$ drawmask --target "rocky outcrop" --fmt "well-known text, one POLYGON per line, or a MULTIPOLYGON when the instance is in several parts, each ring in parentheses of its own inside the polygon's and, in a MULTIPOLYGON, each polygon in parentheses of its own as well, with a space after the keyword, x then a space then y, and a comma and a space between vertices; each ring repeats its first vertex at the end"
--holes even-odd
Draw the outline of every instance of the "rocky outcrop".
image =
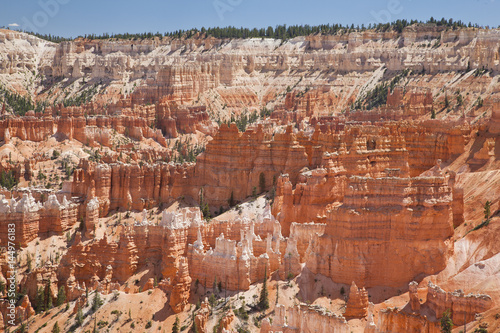
POLYGON ((35 315, 35 312, 31 305, 30 301, 27 295, 24 295, 18 302, 12 311, 8 306, 10 302, 0 302, 0 328, 8 327, 12 327, 14 322, 16 326, 17 325, 25 321, 29 318, 35 315))
POLYGON ((204 298, 206 299, 201 303, 201 307, 199 311, 197 313, 194 320, 195 320, 196 332, 194 333, 208 333, 207 323, 208 323, 210 313, 208 301, 208 298, 204 298))
POLYGON ((222 233, 216 240, 215 249, 210 249, 205 252, 202 245, 202 240, 198 239, 193 245, 189 245, 188 252, 192 278, 197 280, 206 287, 212 286, 215 280, 220 281, 224 289, 233 290, 248 290, 250 285, 264 278, 264 274, 266 270, 270 273, 269 264, 269 255, 263 254, 258 257, 254 256, 250 245, 252 242, 251 237, 248 232, 247 235, 241 242, 226 239, 222 233))
POLYGON ((138 264, 138 253, 137 248, 132 239, 127 236, 121 235, 119 242, 108 241, 106 234, 102 239, 83 243, 81 240, 81 234, 78 232, 75 237, 74 242, 67 253, 62 257, 57 274, 59 281, 67 283, 68 287, 72 286, 77 289, 77 285, 83 283, 90 288, 95 289, 99 282, 110 278, 111 272, 111 280, 122 283, 132 275, 136 271, 138 264), (111 271, 107 268, 111 266, 111 271))
POLYGON ((260 333, 268 333, 280 331, 292 333, 307 333, 318 332, 322 333, 333 332, 337 332, 346 333, 350 331, 347 323, 344 317, 336 315, 320 307, 308 306, 304 304, 301 304, 294 307, 287 308, 282 305, 277 305, 275 311, 273 319, 271 324, 268 318, 264 319, 262 323, 260 333))
POLYGON ((343 314, 345 318, 349 319, 356 318, 363 318, 367 316, 367 310, 369 301, 368 298, 368 292, 363 288, 359 289, 354 282, 351 285, 345 313, 343 314))
POLYGON ((48 198, 40 212, 39 234, 48 234, 53 233, 61 235, 75 224, 78 218, 78 205, 67 200, 65 196, 60 204, 55 194, 51 194, 48 198))
POLYGON ((36 238, 41 235, 47 235, 54 234, 61 235, 75 224, 77 220, 78 210, 78 205, 68 201, 64 196, 61 204, 55 195, 51 194, 45 203, 36 202, 31 192, 24 192, 18 202, 15 198, 8 200, 2 195, 0 199, 0 235, 6 236, 2 239, 8 239, 9 228, 15 231, 15 235, 16 243, 20 243, 23 247, 36 238))
POLYGON ((6 136, 9 141, 12 137, 16 137, 24 141, 26 140, 30 141, 39 142, 44 141, 54 134, 54 119, 43 119, 31 116, 27 116, 25 117, 14 117, 0 120, 0 140, 5 140, 6 136))
POLYGON ((453 232, 452 225, 452 193, 446 177, 399 178, 391 177, 382 178, 350 177, 343 205, 329 211, 326 220, 327 227, 323 236, 314 236, 307 259, 307 267, 313 272, 331 277, 335 282, 348 283, 354 281, 358 284, 367 287, 380 285, 399 286, 410 281, 419 273, 432 274, 443 269, 452 251, 449 240, 453 232))
POLYGON ((418 285, 415 281, 411 281, 409 285, 410 307, 411 306, 411 311, 417 312, 419 311, 421 306, 420 301, 420 299, 418 293, 418 285))
POLYGON ((86 208, 84 223, 85 237, 88 238, 93 238, 95 235, 95 231, 98 226, 99 222, 99 202, 97 198, 93 198, 87 203, 86 208))
POLYGON ((172 290, 169 303, 173 311, 176 313, 178 313, 185 310, 184 309, 188 303, 189 298, 190 294, 190 288, 192 279, 189 275, 188 266, 188 262, 186 258, 180 257, 179 268, 177 274, 172 283, 172 290))
POLYGON ((178 165, 163 163, 158 163, 153 165, 147 164, 142 165, 117 163, 109 164, 97 164, 85 161, 80 164, 80 168, 74 172, 72 187, 72 195, 90 199, 90 193, 94 192, 99 201, 100 211, 100 216, 106 216, 110 210, 119 208, 129 210, 133 209, 141 211, 146 208, 163 203, 169 202, 184 194, 190 193, 191 185, 187 182, 193 179, 193 165, 178 165))
POLYGON ((226 332, 230 332, 231 325, 233 322, 235 318, 235 315, 232 309, 229 309, 223 316, 220 321, 220 323, 218 331, 219 333, 226 332))
POLYGON ((441 328, 439 322, 432 322, 428 320, 426 316, 419 313, 409 313, 397 308, 388 308, 380 311, 379 316, 379 320, 376 332, 385 333, 413 332, 416 333, 441 333, 441 328))
POLYGON ((484 312, 491 308, 493 304, 491 297, 487 295, 480 295, 472 294, 466 295, 460 290, 453 292, 447 292, 429 281, 427 289, 427 299, 425 303, 420 304, 417 288, 418 284, 412 281, 409 286, 410 302, 410 308, 406 307, 402 309, 392 308, 382 309, 379 314, 379 320, 376 332, 427 332, 436 333, 441 332, 440 319, 445 311, 449 311, 451 318, 455 326, 460 326, 470 322, 476 319, 476 314, 484 312))
POLYGON ((435 312, 436 316, 438 319, 442 317, 444 312, 448 310, 450 311, 450 316, 455 325, 461 325, 475 320, 476 314, 484 312, 491 308, 493 306, 493 302, 490 296, 478 294, 471 294, 465 295, 463 291, 459 290, 452 292, 447 292, 435 285, 429 282, 428 287, 428 291, 426 305, 435 312))
POLYGON ((37 267, 33 268, 31 272, 25 276, 21 282, 26 289, 26 295, 38 306, 36 303, 37 299, 37 294, 41 287, 44 291, 46 297, 50 297, 54 300, 56 299, 58 292, 58 286, 57 271, 58 265, 49 261, 42 267, 37 267))

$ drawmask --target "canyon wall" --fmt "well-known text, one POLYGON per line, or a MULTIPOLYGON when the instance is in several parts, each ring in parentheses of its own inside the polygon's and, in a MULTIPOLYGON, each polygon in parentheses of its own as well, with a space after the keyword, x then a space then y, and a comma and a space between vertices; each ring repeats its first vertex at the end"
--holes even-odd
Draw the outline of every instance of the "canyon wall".
POLYGON ((449 240, 453 233, 452 214, 452 195, 446 177, 397 178, 393 177, 375 178, 355 176, 349 179, 346 195, 342 205, 329 211, 326 220, 326 227, 324 235, 313 238, 306 265, 311 271, 331 277, 334 281, 348 284, 353 281, 358 285, 366 287, 381 285, 396 287, 406 283, 421 273, 432 274, 442 270, 453 250, 452 245, 449 240))

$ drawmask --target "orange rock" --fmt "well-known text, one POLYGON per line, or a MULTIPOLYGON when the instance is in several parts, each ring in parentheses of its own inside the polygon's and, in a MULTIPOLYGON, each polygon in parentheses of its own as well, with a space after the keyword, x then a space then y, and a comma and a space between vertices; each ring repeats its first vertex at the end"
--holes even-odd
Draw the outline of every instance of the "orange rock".
POLYGON ((412 311, 418 312, 420 309, 420 299, 418 293, 418 285, 419 284, 414 281, 410 282, 409 287, 410 304, 412 311))
POLYGON ((356 318, 362 318, 366 317, 369 300, 368 299, 368 292, 363 288, 359 289, 353 281, 350 288, 349 296, 346 309, 344 315, 347 319, 356 318))
POLYGON ((177 313, 184 311, 185 307, 187 306, 190 294, 190 287, 192 279, 189 275, 188 268, 188 263, 186 258, 181 257, 179 261, 179 269, 175 278, 172 283, 172 290, 169 303, 173 311, 177 313))
POLYGON ((409 332, 438 333, 442 332, 439 322, 432 322, 428 320, 426 316, 419 313, 409 313, 397 308, 388 308, 380 311, 379 316, 379 322, 377 326, 377 332, 386 332, 390 333, 409 332))
POLYGON ((267 317, 262 323, 260 333, 285 332, 302 332, 306 327, 308 331, 324 333, 331 332, 336 332, 347 333, 350 331, 347 322, 343 316, 339 316, 328 311, 318 306, 309 306, 302 304, 287 308, 281 304, 276 306, 272 322, 272 325, 267 317))
POLYGON ((199 311, 197 313, 195 317, 196 332, 194 333, 208 333, 207 323, 208 323, 210 312, 207 298, 205 298, 205 300, 201 303, 201 307, 199 311))
POLYGON ((489 295, 471 294, 465 295, 463 291, 459 290, 452 292, 447 292, 429 281, 426 305, 435 312, 437 319, 441 318, 446 310, 450 310, 450 315, 455 325, 461 325, 475 320, 475 314, 484 312, 493 307, 493 301, 489 295))
POLYGON ((218 331, 220 333, 224 331, 225 330, 230 330, 230 327, 235 318, 235 315, 232 309, 231 309, 225 313, 221 319, 218 331))
POLYGON ((411 280, 420 273, 433 274, 443 269, 453 250, 449 241, 453 232, 452 223, 452 192, 445 177, 395 178, 379 178, 351 177, 347 187, 347 191, 342 205, 329 211, 326 220, 327 226, 323 236, 313 236, 307 260, 307 267, 313 272, 331 277, 335 282, 348 283, 354 281, 367 287, 383 285, 396 287, 411 280), (422 252, 424 248, 432 253, 422 252))

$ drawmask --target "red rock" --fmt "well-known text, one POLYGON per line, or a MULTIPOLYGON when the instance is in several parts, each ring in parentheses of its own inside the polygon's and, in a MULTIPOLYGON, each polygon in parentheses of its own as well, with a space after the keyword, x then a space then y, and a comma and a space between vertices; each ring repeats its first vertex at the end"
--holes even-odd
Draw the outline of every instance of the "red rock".
POLYGON ((415 281, 411 281, 409 285, 409 289, 410 303, 412 311, 418 312, 420 309, 420 299, 418 293, 418 285, 415 281))
POLYGON ((201 303, 201 307, 199 311, 197 313, 195 317, 196 332, 194 333, 208 333, 207 323, 208 323, 210 312, 207 298, 205 298, 205 300, 201 303))
POLYGON ((263 333, 270 333, 279 331, 288 332, 301 332, 306 329, 309 331, 324 333, 331 332, 337 332, 346 333, 350 332, 349 326, 343 316, 338 316, 320 307, 310 306, 303 304, 287 308, 282 305, 277 305, 275 311, 271 325, 268 318, 263 320, 260 332, 263 333))
POLYGON ((179 261, 179 268, 177 274, 172 283, 172 290, 169 303, 172 309, 176 314, 184 310, 187 305, 190 294, 190 288, 192 279, 189 275, 187 258, 181 257, 179 261))
POLYGON ((362 318, 366 317, 369 300, 368 299, 368 292, 363 288, 359 290, 354 281, 351 285, 346 310, 343 316, 348 319, 355 318, 362 318))
POLYGON ((493 307, 493 302, 490 296, 486 295, 472 294, 465 295, 461 289, 454 292, 446 292, 439 287, 429 282, 427 300, 425 304, 435 312, 437 318, 440 319, 446 310, 450 310, 450 316, 456 326, 475 320, 475 314, 484 312, 493 307))

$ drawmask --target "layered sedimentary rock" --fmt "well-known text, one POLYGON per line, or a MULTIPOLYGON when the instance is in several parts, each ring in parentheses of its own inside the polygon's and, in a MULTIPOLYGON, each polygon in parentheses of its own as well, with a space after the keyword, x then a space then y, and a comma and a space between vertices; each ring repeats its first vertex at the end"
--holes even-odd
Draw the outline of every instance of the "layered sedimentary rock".
POLYGON ((251 195, 254 187, 260 190, 261 186, 260 178, 264 180, 264 191, 272 187, 272 179, 278 177, 280 173, 289 173, 291 178, 295 178, 302 167, 309 165, 305 148, 300 145, 292 131, 291 127, 288 127, 285 133, 277 134, 273 137, 263 131, 261 127, 241 133, 233 123, 230 127, 223 124, 214 138, 206 148, 206 152, 198 157, 195 172, 199 188, 203 187, 207 198, 212 198, 211 202, 215 207, 222 206, 227 206, 228 199, 232 196, 235 201, 239 201, 251 195))
POLYGON ((112 280, 122 283, 132 275, 136 270, 138 263, 137 247, 129 237, 121 236, 119 242, 108 242, 106 235, 102 239, 84 243, 81 240, 81 234, 77 233, 73 244, 68 252, 62 257, 58 272, 58 277, 59 281, 66 281, 74 279, 79 282, 84 282, 88 287, 93 285, 95 290, 97 283, 109 277, 108 265, 112 268, 112 280))
POLYGON ((69 202, 64 196, 61 204, 54 194, 49 195, 48 200, 43 204, 35 200, 30 192, 24 192, 21 198, 17 202, 15 198, 8 200, 2 195, 0 202, 0 235, 5 236, 1 239, 8 240, 9 229, 15 232, 16 243, 20 243, 23 247, 40 235, 56 234, 60 235, 71 227, 77 222, 78 208, 76 204, 69 202))
POLYGON ((205 300, 201 303, 201 307, 199 311, 196 314, 195 318, 196 332, 194 333, 208 333, 207 323, 209 319, 210 312, 209 307, 208 300, 206 297, 205 300))
POLYGON ((58 293, 57 264, 52 264, 51 262, 47 262, 43 267, 36 267, 21 281, 22 285, 26 287, 26 294, 30 299, 34 301, 37 307, 36 300, 37 293, 41 287, 42 288, 47 298, 50 297, 54 300, 56 298, 58 293))
POLYGON ((419 311, 421 306, 420 301, 420 299, 418 293, 418 285, 415 281, 411 281, 409 285, 409 290, 410 302, 411 310, 414 311, 418 312, 419 311))
POLYGON ((350 288, 349 296, 344 317, 348 319, 355 318, 362 318, 366 317, 367 313, 368 303, 369 303, 368 298, 368 292, 363 288, 359 289, 353 281, 350 288))
POLYGON ((381 120, 386 121, 392 120, 395 121, 417 119, 432 112, 433 108, 433 97, 430 89, 421 89, 415 88, 408 92, 404 91, 404 89, 400 87, 396 87, 393 91, 388 91, 386 105, 376 110, 363 111, 359 110, 349 113, 348 117, 350 120, 361 121, 367 121, 376 122, 381 120))
POLYGON ((250 244, 252 241, 248 236, 239 243, 233 240, 224 239, 224 234, 221 234, 216 241, 215 249, 210 249, 204 253, 203 249, 202 240, 198 239, 194 244, 189 246, 188 255, 191 267, 193 267, 191 274, 193 278, 199 280, 201 284, 207 287, 212 286, 215 280, 220 281, 224 289, 233 290, 248 290, 250 285, 264 278, 264 272, 269 270, 269 255, 263 254, 258 257, 254 256, 250 244))
POLYGON ((192 279, 189 275, 188 264, 186 257, 180 257, 179 268, 177 274, 172 283, 172 290, 169 303, 174 312, 178 313, 184 310, 184 309, 188 303, 190 292, 190 287, 192 279))
POLYGON ((428 289, 427 300, 425 304, 434 311, 438 319, 442 317, 444 312, 448 310, 450 311, 450 316, 455 325, 463 325, 474 320, 477 313, 485 312, 493 306, 493 302, 490 296, 478 294, 471 294, 465 295, 463 291, 459 290, 452 292, 447 292, 435 285, 429 282, 428 289))
POLYGON ((336 315, 320 307, 308 306, 304 304, 301 304, 296 306, 288 308, 282 305, 277 305, 275 311, 272 323, 272 325, 267 317, 262 323, 260 332, 263 333, 277 332, 281 331, 291 333, 302 333, 322 332, 320 333, 335 332, 345 333, 349 332, 349 327, 344 317, 336 315))
POLYGON ((96 164, 85 160, 75 172, 72 185, 72 195, 90 199, 90 192, 94 192, 99 201, 100 211, 101 216, 105 216, 109 211, 117 208, 142 210, 165 202, 169 202, 186 192, 189 193, 190 187, 187 181, 192 179, 193 167, 189 165, 176 165, 164 163, 158 163, 153 165, 147 164, 142 165, 117 163, 118 164, 96 164))
POLYGON ((92 198, 87 204, 85 210, 85 218, 84 222, 85 236, 87 238, 93 238, 95 235, 95 230, 98 226, 99 212, 99 202, 97 198, 92 198))
POLYGON ((385 333, 414 332, 412 333, 437 333, 441 332, 441 328, 439 322, 431 322, 425 316, 418 313, 408 313, 396 308, 388 308, 380 311, 379 315, 379 319, 376 332, 385 333))
POLYGON ((10 316, 11 312, 9 308, 8 309, 9 302, 0 302, 0 328, 8 327, 12 327, 13 322, 16 325, 20 324, 36 314, 33 308, 27 295, 25 295, 18 301, 18 305, 14 307, 13 313, 13 317, 10 316))
POLYGON ((452 223, 452 192, 445 177, 396 178, 392 177, 379 178, 358 177, 351 177, 347 186, 347 192, 342 205, 329 211, 326 220, 327 227, 323 236, 313 238, 306 266, 313 272, 329 276, 336 282, 347 283, 354 281, 358 285, 367 287, 380 285, 399 286, 410 281, 420 273, 431 274, 443 269, 452 250, 449 240, 453 232, 452 223))
POLYGON ((55 233, 59 235, 71 228, 77 221, 78 213, 78 205, 70 202, 64 196, 61 204, 58 200, 56 194, 51 194, 46 202, 44 203, 43 208, 40 212, 39 233, 55 233))
POLYGON ((418 284, 415 282, 411 282, 409 291, 410 295, 410 308, 396 309, 398 308, 390 308, 382 310, 379 314, 379 322, 377 326, 377 332, 400 332, 404 331, 413 332, 441 332, 440 323, 440 319, 445 311, 449 311, 450 316, 455 326, 460 326, 470 322, 476 319, 476 314, 484 312, 491 308, 493 304, 491 297, 487 295, 473 294, 465 295, 461 289, 454 292, 447 292, 430 282, 428 282, 426 303, 420 304, 419 298, 417 290, 418 284), (435 314, 430 316, 429 313, 435 314))
POLYGON ((0 120, 0 139, 3 140, 7 135, 8 139, 16 137, 22 140, 27 140, 36 142, 40 142, 45 140, 49 137, 54 134, 54 120, 50 119, 42 119, 28 116, 26 117, 14 117, 0 120))

